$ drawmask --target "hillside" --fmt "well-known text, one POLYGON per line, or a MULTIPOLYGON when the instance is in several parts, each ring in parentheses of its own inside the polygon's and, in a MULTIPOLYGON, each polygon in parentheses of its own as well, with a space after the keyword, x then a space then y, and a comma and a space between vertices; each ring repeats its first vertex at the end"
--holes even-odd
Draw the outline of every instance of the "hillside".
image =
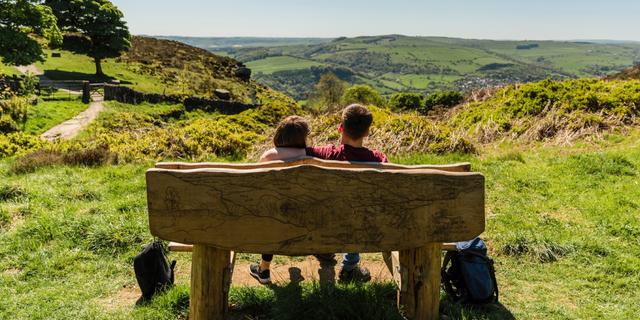
POLYGON ((640 80, 640 64, 639 64, 624 70, 618 73, 608 76, 607 79, 612 80, 631 80, 633 79, 640 80))
POLYGON ((255 99, 256 84, 245 80, 237 73, 239 69, 243 68, 243 64, 231 58, 219 56, 205 50, 174 41, 135 36, 132 39, 132 48, 128 53, 118 59, 105 59, 103 68, 108 79, 97 78, 94 74, 95 70, 94 63, 89 57, 66 51, 60 51, 63 57, 57 58, 51 57, 51 50, 47 51, 48 58, 45 62, 35 64, 49 78, 55 80, 81 80, 102 81, 114 78, 120 80, 123 85, 147 92, 187 95, 195 95, 205 97, 212 97, 214 89, 225 89, 230 91, 234 100, 249 102, 255 99))
POLYGON ((246 63, 254 71, 255 79, 291 95, 297 99, 303 99, 322 73, 332 71, 348 82, 369 84, 386 94, 398 91, 412 91, 421 92, 442 89, 456 89, 466 91, 483 87, 541 80, 547 78, 559 79, 582 77, 599 77, 622 70, 640 60, 640 43, 601 43, 546 41, 499 41, 428 37, 411 37, 396 35, 381 36, 335 39, 331 42, 308 45, 286 45, 255 47, 251 46, 216 48, 217 53, 221 51, 246 63))

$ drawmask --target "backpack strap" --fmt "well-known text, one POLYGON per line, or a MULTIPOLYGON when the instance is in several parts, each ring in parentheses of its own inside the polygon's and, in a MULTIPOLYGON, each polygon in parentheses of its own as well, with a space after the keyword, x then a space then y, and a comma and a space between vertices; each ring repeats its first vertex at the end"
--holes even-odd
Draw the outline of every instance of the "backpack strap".
POLYGON ((459 298, 459 294, 454 289, 452 286, 452 280, 449 276, 447 272, 447 268, 451 261, 453 257, 458 253, 454 251, 450 251, 445 254, 441 271, 441 282, 442 286, 445 291, 452 299, 456 300, 459 298))
POLYGON ((498 285, 495 274, 494 262, 492 259, 488 258, 491 277, 494 285, 494 294, 495 298, 494 302, 497 303, 499 300, 499 292, 498 285))

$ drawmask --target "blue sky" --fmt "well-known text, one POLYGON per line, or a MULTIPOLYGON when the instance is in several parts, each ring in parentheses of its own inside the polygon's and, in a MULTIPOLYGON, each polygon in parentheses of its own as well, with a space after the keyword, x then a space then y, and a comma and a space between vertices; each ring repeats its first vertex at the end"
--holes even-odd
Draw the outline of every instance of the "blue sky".
POLYGON ((216 1, 194 0, 111 0, 123 11, 133 34, 162 35, 209 36, 246 36, 325 37, 396 34, 491 39, 594 39, 640 40, 640 0, 530 0, 526 1, 510 0, 421 0, 388 0, 234 0, 216 1))

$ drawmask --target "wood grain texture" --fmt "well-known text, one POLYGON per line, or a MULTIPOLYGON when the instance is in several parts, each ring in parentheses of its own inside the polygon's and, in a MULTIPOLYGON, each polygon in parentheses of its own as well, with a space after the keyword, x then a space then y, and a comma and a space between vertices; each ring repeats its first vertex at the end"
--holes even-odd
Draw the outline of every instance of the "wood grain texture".
MULTIPOLYGON (((190 244, 186 244, 175 242, 169 242, 168 247, 169 251, 178 252, 192 252, 194 246, 190 244)), ((391 264, 392 258, 392 254, 395 254, 397 261, 397 257, 398 251, 392 252, 383 252, 383 259, 391 273, 393 273, 391 264)), ((443 243, 441 249, 445 251, 457 251, 456 243, 443 243)))
POLYGON ((382 252, 383 259, 387 267, 391 274, 393 279, 396 284, 399 291, 406 291, 406 272, 403 276, 403 274, 400 266, 399 253, 398 251, 394 251, 390 252, 382 252), (405 281, 403 282, 404 277, 405 281))
POLYGON ((344 252, 377 252, 420 247, 432 242, 451 242, 471 239, 483 232, 485 223, 484 208, 484 177, 477 173, 458 173, 421 169, 391 170, 325 168, 309 165, 300 165, 295 167, 275 168, 263 168, 250 170, 216 169, 179 170, 151 169, 147 172, 149 218, 151 233, 163 239, 184 243, 204 244, 238 252, 267 252, 286 255, 344 252))
POLYGON ((181 170, 200 169, 204 169, 208 168, 248 170, 253 169, 276 168, 291 167, 302 165, 313 165, 328 168, 363 168, 386 169, 403 170, 426 169, 431 169, 452 172, 469 172, 472 166, 468 162, 452 164, 438 165, 417 165, 409 166, 389 163, 357 162, 333 161, 308 157, 291 161, 275 161, 259 163, 195 163, 173 162, 161 162, 156 164, 155 168, 181 170))
POLYGON ((433 243, 419 248, 400 250, 399 255, 400 272, 402 275, 402 289, 398 291, 398 307, 405 312, 405 316, 409 319, 420 320, 439 320, 440 278, 441 254, 441 243, 433 243))
POLYGON ((193 248, 193 245, 189 244, 185 244, 176 242, 169 242, 168 246, 168 250, 174 252, 192 252, 193 248))
POLYGON ((212 247, 201 245, 195 245, 193 249, 191 276, 190 301, 190 319, 195 320, 223 320, 228 307, 228 292, 225 288, 229 277, 229 273, 230 252, 227 250, 222 250, 212 247))

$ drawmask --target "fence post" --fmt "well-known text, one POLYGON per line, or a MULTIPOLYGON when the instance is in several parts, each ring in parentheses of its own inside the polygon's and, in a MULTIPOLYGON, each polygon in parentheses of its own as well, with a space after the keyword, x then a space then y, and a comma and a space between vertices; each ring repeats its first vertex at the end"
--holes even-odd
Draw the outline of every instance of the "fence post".
POLYGON ((83 91, 82 99, 83 103, 90 103, 91 100, 90 85, 89 81, 83 81, 83 91))

